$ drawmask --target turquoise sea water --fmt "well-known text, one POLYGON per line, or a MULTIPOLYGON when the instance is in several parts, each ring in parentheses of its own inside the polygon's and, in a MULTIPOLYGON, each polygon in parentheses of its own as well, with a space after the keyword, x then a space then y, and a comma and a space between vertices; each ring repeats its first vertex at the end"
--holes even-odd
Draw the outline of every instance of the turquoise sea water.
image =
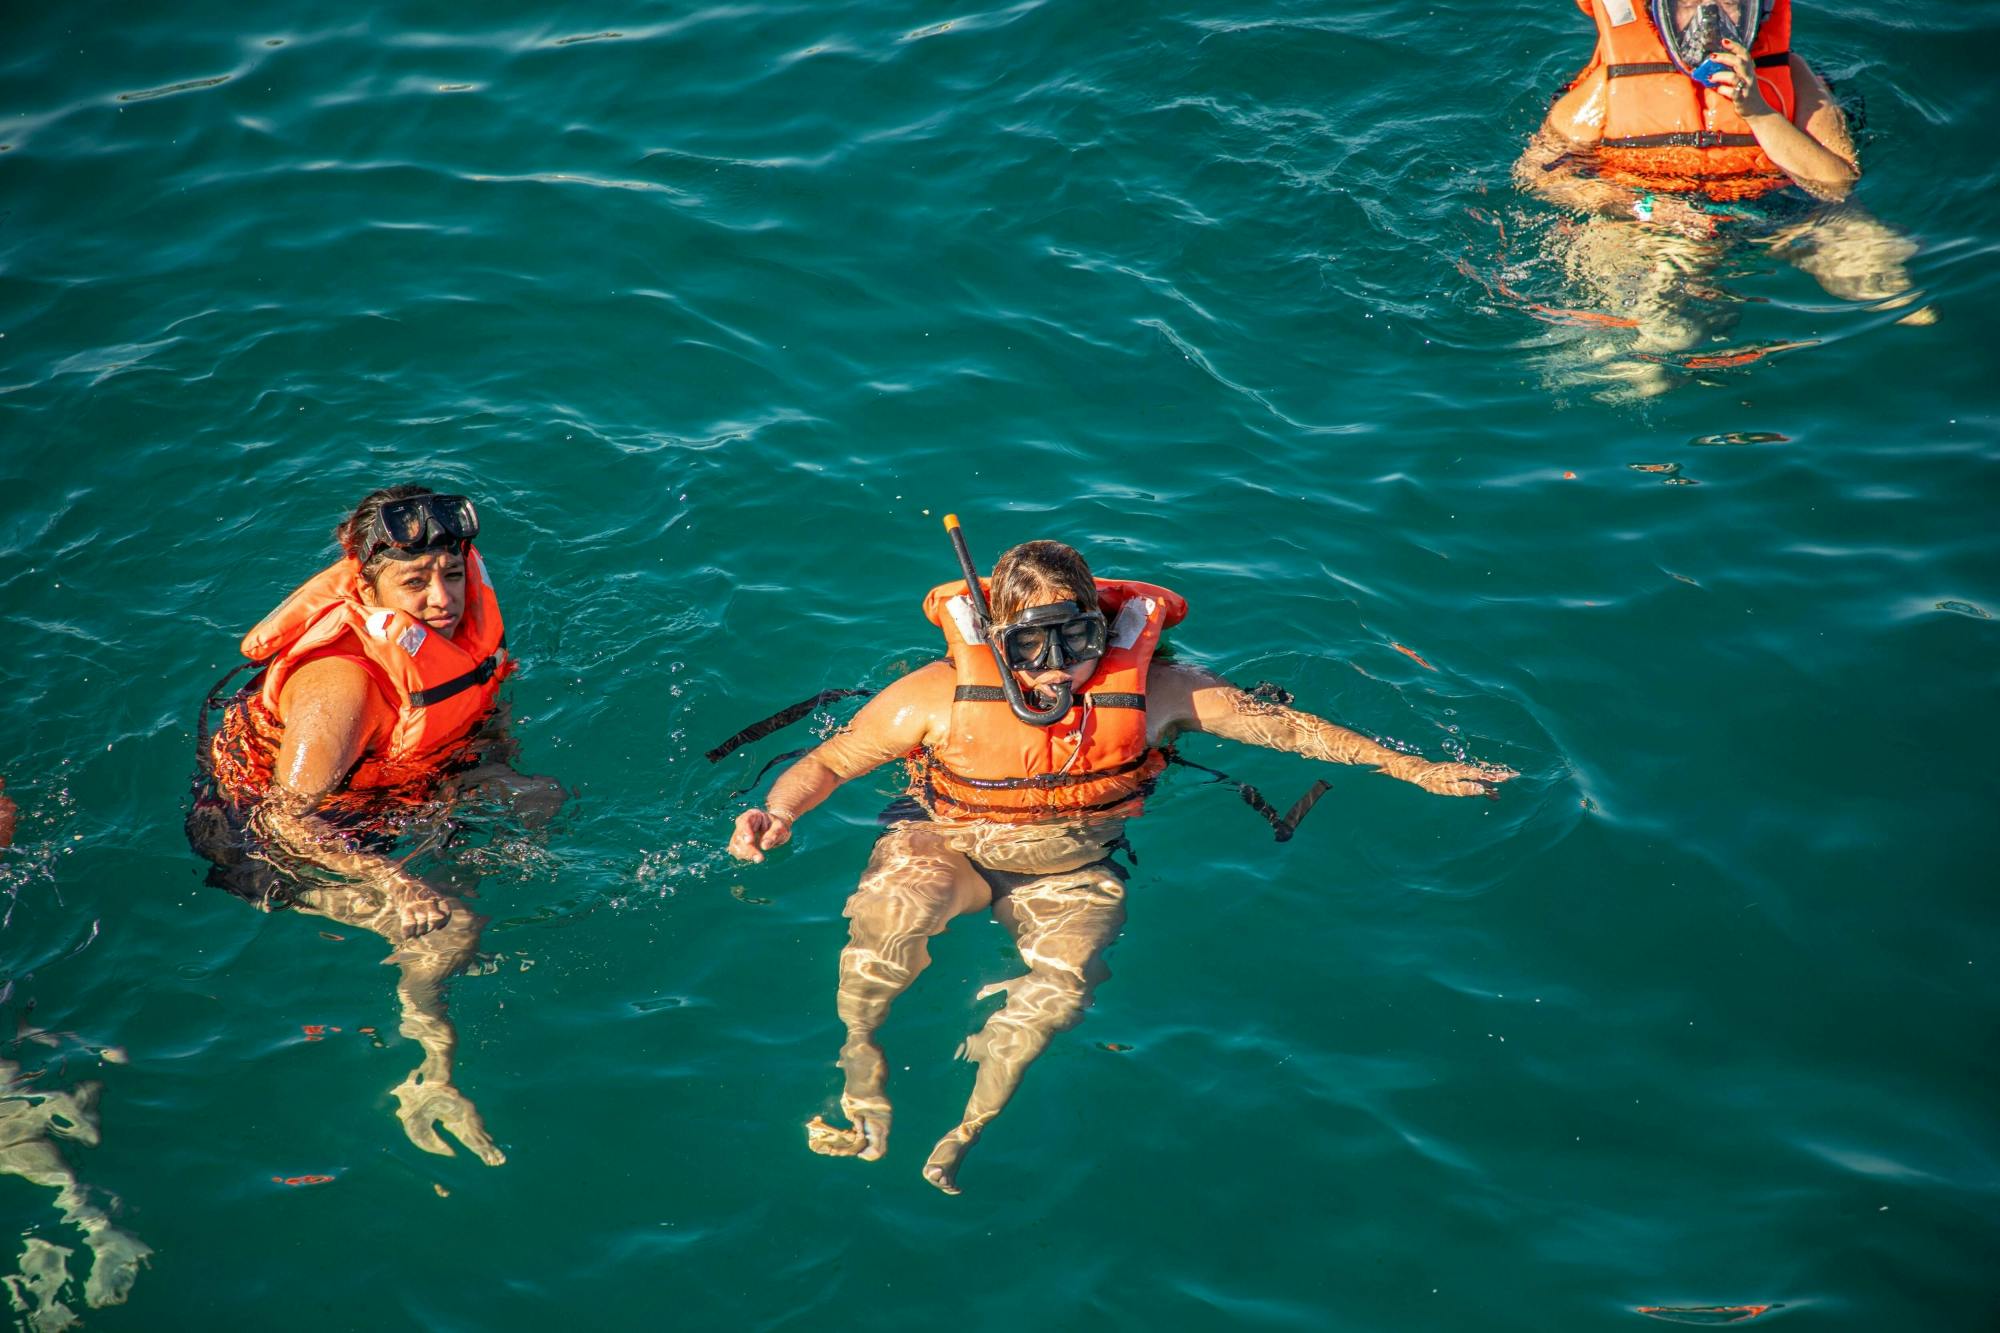
POLYGON ((1991 148, 2000 3, 1811 5, 1795 45, 1865 107, 1863 206, 1920 247, 1908 263, 1938 322, 1913 328, 1747 249, 1718 281, 1737 322, 1709 352, 1810 343, 1621 403, 1566 375, 1586 334, 1527 308, 1571 305, 1551 210, 1513 193, 1507 168, 1588 35, 1571 4, 1012 5, 980 12, 827 0, 817 4, 54 6, 12 15, 0 73, 0 772, 22 815, 0 868, 7 1020, 69 1035, 8 1049, 44 1090, 102 1080, 101 1143, 63 1147, 93 1197, 157 1252, 123 1307, 84 1308, 85 1249, 44 1188, 0 1175, 8 1228, 74 1250, 63 1302, 108 1329, 959 1328, 1617 1329, 1651 1327, 1637 1307, 1782 1304, 1758 1324, 1864 1330, 1992 1328, 2000 1162, 1992 1093, 2000 951, 1990 865, 1996 654, 2000 197, 1991 148), (701 751, 776 706, 829 687, 882 683, 936 650, 917 600, 954 571, 937 520, 951 509, 983 556, 1037 535, 1074 541, 1103 574, 1163 581, 1190 598, 1179 654, 1378 736, 1518 767, 1500 802, 1440 800, 1381 778, 1196 739, 1186 748, 1287 802, 1323 774, 1335 789, 1286 846, 1226 792, 1177 773, 1136 827, 1130 919, 1092 1013, 1054 1043, 944 1198, 917 1171, 970 1087, 952 1051, 986 1011, 973 992, 1020 969, 998 925, 961 920, 885 1030, 899 1117, 885 1162, 813 1158, 799 1126, 836 1096, 833 966, 889 775, 846 789, 765 867, 722 858, 731 801, 779 739, 711 768, 701 751), (544 834, 488 820, 430 869, 477 889, 499 970, 453 983, 462 1083, 511 1157, 501 1169, 419 1153, 396 1127, 388 1091, 411 1067, 379 941, 208 890, 181 834, 196 705, 248 626, 330 555, 329 529, 365 489, 407 479, 474 494, 522 673, 511 686, 524 764, 576 793, 544 834))

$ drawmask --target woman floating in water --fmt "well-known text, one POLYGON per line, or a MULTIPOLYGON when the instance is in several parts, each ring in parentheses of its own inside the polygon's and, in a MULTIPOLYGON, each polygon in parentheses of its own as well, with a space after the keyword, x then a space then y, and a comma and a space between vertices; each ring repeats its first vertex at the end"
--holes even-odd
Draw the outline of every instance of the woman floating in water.
POLYGON ((875 1037, 893 1002, 929 963, 928 941, 957 916, 989 909, 1013 936, 1027 973, 987 989, 1008 999, 963 1046, 980 1068, 960 1124, 936 1143, 923 1170, 927 1181, 954 1195, 962 1159, 1055 1033, 1076 1025, 1107 971, 1101 958, 1124 922, 1125 870, 1110 859, 1181 732, 1204 732, 1334 763, 1368 766, 1436 795, 1489 795, 1514 772, 1482 764, 1435 763, 1385 747, 1323 719, 1257 698, 1202 670, 1154 660, 1160 633, 1186 612, 1178 594, 1147 583, 1096 580, 1077 551, 1052 540, 1026 543, 1002 555, 991 580, 976 579, 953 518, 946 518, 968 579, 935 588, 923 604, 951 656, 888 685, 845 729, 785 771, 765 803, 738 816, 727 850, 752 863, 790 839, 793 823, 844 783, 895 759, 908 761, 911 797, 883 814, 886 827, 846 908, 851 938, 841 957, 836 1008, 848 1032, 839 1057, 846 1079, 840 1102, 851 1128, 809 1123, 808 1146, 824 1154, 876 1160, 886 1151, 891 1116, 885 1057, 875 1037))
POLYGON ((455 1033, 446 1015, 442 985, 473 959, 486 917, 407 871, 389 852, 398 828, 435 798, 443 781, 513 776, 479 767, 500 683, 510 668, 500 610, 474 542, 479 523, 468 499, 400 485, 368 495, 336 532, 344 556, 298 589, 244 638, 242 652, 262 668, 243 690, 223 703, 222 725, 203 747, 189 835, 196 850, 216 864, 209 881, 268 910, 289 906, 373 931, 397 946, 388 959, 401 970, 402 1032, 423 1045, 424 1062, 395 1092, 405 1132, 421 1148, 446 1155, 453 1151, 432 1126, 440 1123, 489 1165, 504 1162, 473 1104, 452 1084, 455 1033))
MULTIPOLYGON (((1764 247, 1805 271, 1833 296, 1897 307, 1917 300, 1905 262, 1917 247, 1846 201, 1861 172, 1844 113, 1819 75, 1791 49, 1791 0, 1576 0, 1597 25, 1597 47, 1591 61, 1556 101, 1514 170, 1519 186, 1589 216, 1564 236, 1564 264, 1617 323, 1631 328, 1633 360, 1607 366, 1639 393, 1660 392, 1674 379, 1659 359, 1685 353, 1716 332, 1692 301, 1719 269, 1735 236, 1764 247)), ((1903 323, 1929 323, 1930 310, 1906 314, 1903 323)))

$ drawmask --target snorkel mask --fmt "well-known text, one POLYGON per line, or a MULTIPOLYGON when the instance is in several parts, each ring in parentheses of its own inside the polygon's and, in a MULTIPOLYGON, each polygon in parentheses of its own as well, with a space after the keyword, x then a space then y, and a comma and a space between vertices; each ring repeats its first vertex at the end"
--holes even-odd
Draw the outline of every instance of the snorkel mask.
POLYGON ((1652 0, 1651 9, 1656 29, 1674 63, 1698 83, 1712 87, 1712 76, 1723 67, 1708 60, 1713 53, 1720 51, 1725 40, 1738 42, 1747 50, 1754 41, 1762 10, 1761 0, 1700 0, 1699 4, 1684 0, 1652 0))
POLYGON ((991 611, 956 515, 948 513, 943 520, 965 577, 969 600, 998 672, 1002 693, 1015 717, 1030 726, 1047 727, 1059 722, 1074 705, 1073 687, 1066 678, 1047 688, 1054 698, 1046 708, 1036 708, 1025 695, 1014 672, 1054 669, 1103 656, 1108 642, 1108 627, 1103 613, 1095 608, 1086 609, 1071 601, 1031 608, 1007 626, 993 626, 991 611))
POLYGON ((478 536, 479 526, 475 508, 466 496, 431 493, 383 503, 365 535, 361 560, 364 566, 381 554, 392 560, 412 560, 441 549, 462 549, 478 536))

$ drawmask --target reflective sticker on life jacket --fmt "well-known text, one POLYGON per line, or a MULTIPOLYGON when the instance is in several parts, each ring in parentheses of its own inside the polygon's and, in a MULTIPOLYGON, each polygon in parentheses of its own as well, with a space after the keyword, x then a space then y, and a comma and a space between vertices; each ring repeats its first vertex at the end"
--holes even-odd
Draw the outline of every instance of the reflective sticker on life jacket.
POLYGON ((419 649, 427 636, 427 632, 422 626, 412 623, 396 641, 411 657, 415 657, 419 649))
POLYGON ((1604 0, 1605 7, 1611 26, 1622 26, 1637 22, 1637 17, 1631 0, 1604 0))
POLYGON ((1131 648, 1137 642, 1156 606, 1155 600, 1145 596, 1135 595, 1128 599, 1121 608, 1111 628, 1109 636, 1110 646, 1117 648, 1131 648))
POLYGON ((977 646, 984 642, 969 596, 962 594, 947 601, 947 609, 959 633, 961 642, 968 646, 977 646))
POLYGON ((390 626, 394 613, 391 609, 384 608, 376 611, 368 617, 366 623, 369 633, 379 640, 387 639, 390 626))
POLYGON ((471 552, 472 561, 476 571, 478 579, 490 590, 493 586, 482 557, 474 548, 471 552))

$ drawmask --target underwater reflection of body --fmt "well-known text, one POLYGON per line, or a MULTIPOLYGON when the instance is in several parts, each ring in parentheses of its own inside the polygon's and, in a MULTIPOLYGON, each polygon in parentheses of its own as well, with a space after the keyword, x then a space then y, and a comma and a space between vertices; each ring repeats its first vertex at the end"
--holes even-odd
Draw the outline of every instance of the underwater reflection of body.
POLYGON ((1102 956, 1125 920, 1125 870, 1110 860, 1179 733, 1203 732, 1336 763, 1365 765, 1439 795, 1490 795, 1513 771, 1479 764, 1434 763, 1386 748, 1330 722, 1256 697, 1201 669, 1153 660, 1161 631, 1183 617, 1186 603, 1171 591, 1145 583, 1095 580, 1079 553, 1057 542, 1030 542, 1003 554, 990 581, 977 580, 950 518, 968 578, 932 590, 924 611, 944 634, 951 659, 914 671, 882 690, 844 729, 784 771, 764 805, 739 815, 728 846, 732 855, 753 863, 789 839, 793 822, 843 783, 898 758, 909 763, 909 797, 884 812, 885 828, 846 910, 851 937, 841 956, 836 1006, 847 1033, 839 1058, 846 1079, 840 1101, 851 1129, 811 1122, 807 1140, 816 1152, 875 1160, 886 1151, 890 1120, 885 1057, 875 1037, 893 1002, 929 963, 928 942, 955 917, 989 908, 1013 937, 1027 972, 981 993, 1007 996, 962 1050, 979 1068, 960 1123, 936 1143, 923 1170, 929 1182, 952 1194, 965 1152, 1012 1097, 1026 1069, 1056 1032, 1075 1026, 1107 972, 1102 956))
MULTIPOLYGON (((83 1294, 89 1307, 124 1303, 151 1248, 114 1224, 108 1211, 94 1203, 53 1140, 60 1136, 91 1147, 101 1141, 97 1107, 101 1086, 92 1080, 68 1090, 42 1086, 38 1073, 23 1076, 20 1064, 0 1057, 0 1176, 18 1176, 34 1185, 57 1191, 55 1203, 65 1222, 81 1231, 93 1258, 83 1294)), ((34 1329, 61 1329, 75 1322, 74 1314, 61 1302, 60 1292, 71 1281, 67 1262, 72 1252, 41 1237, 28 1237, 17 1274, 0 1276, 15 1311, 34 1329)))
POLYGON ((496 706, 500 682, 510 670, 498 604, 473 541, 478 525, 469 501, 406 486, 372 493, 336 531, 344 556, 292 594, 243 640, 243 653, 262 668, 242 690, 223 702, 219 729, 199 745, 195 804, 187 822, 191 844, 214 865, 208 881, 267 910, 289 907, 373 931, 396 945, 388 960, 400 969, 401 1032, 422 1045, 423 1063, 394 1092, 407 1136, 428 1152, 453 1153, 433 1127, 440 1123, 489 1165, 504 1162, 474 1106, 452 1082, 456 1037, 446 1013, 442 984, 473 961, 485 917, 407 871, 391 849, 467 793, 497 789, 530 800, 560 800, 560 788, 509 769, 496 706))
MULTIPOLYGON (((1734 327, 1736 306, 1712 285, 1738 246, 1750 246, 1797 266, 1833 296, 1893 309, 1918 301, 1906 264, 1917 245, 1847 201, 1860 169, 1844 113, 1825 83, 1791 48, 1791 0, 1602 0, 1577 0, 1598 26, 1592 60, 1558 97, 1514 169, 1518 186, 1584 215, 1582 221, 1556 230, 1553 249, 1573 283, 1610 318, 1589 321, 1598 331, 1574 377, 1605 381, 1614 396, 1658 394, 1676 383, 1693 350, 1734 327)), ((1902 323, 1929 323, 1933 312, 1921 307, 1902 316, 1902 323)))

